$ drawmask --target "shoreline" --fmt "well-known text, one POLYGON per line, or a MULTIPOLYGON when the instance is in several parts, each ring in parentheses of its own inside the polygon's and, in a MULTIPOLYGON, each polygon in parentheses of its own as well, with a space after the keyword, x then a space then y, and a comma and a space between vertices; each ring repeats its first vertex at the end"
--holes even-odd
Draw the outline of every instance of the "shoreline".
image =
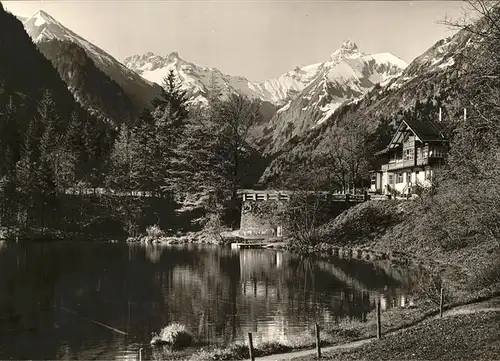
MULTIPOLYGON (((260 359, 269 361, 274 360, 288 360, 303 356, 315 356, 315 342, 311 337, 311 341, 306 344, 300 345, 290 345, 272 341, 255 345, 255 356, 260 359)), ((222 347, 217 347, 210 351, 205 350, 201 351, 195 351, 188 360, 191 361, 206 361, 216 359, 223 359, 220 356, 229 357, 224 359, 243 360, 249 357, 245 343, 241 342, 236 343, 222 347)), ((326 353, 333 350, 346 348, 353 344, 357 347, 376 340, 376 329, 371 332, 357 337, 340 337, 336 340, 328 340, 322 339, 321 343, 322 351, 326 353)), ((431 320, 439 319, 439 307, 425 313, 420 317, 408 323, 395 327, 385 328, 383 320, 382 323, 383 335, 387 336, 416 327, 431 320)), ((444 316, 448 313, 470 306, 478 305, 500 298, 500 291, 493 294, 487 295, 459 303, 446 305, 444 308, 444 316)), ((328 339, 329 335, 328 330, 322 330, 322 335, 328 339)))
MULTIPOLYGON (((366 262, 389 261, 412 267, 423 269, 431 274, 447 272, 453 272, 458 269, 465 272, 464 268, 441 259, 432 259, 397 251, 389 251, 381 250, 382 247, 373 247, 367 245, 352 247, 343 247, 321 244, 314 247, 309 247, 307 251, 295 249, 291 247, 273 247, 283 242, 269 242, 267 249, 275 249, 317 258, 329 262, 333 262, 337 259, 352 259, 366 262)), ((391 333, 412 327, 439 315, 439 306, 429 298, 418 298, 413 307, 407 308, 395 307, 383 313, 386 323, 384 332, 391 333)), ((321 343, 324 347, 329 346, 333 347, 350 342, 357 342, 372 338, 376 333, 375 312, 371 311, 365 322, 358 321, 353 324, 341 324, 332 330, 321 332, 328 337, 321 343), (345 336, 349 333, 357 336, 345 336)), ((450 301, 444 305, 443 310, 445 312, 452 309, 486 301, 500 296, 500 289, 493 287, 484 287, 478 290, 471 290, 463 288, 463 284, 457 283, 452 279, 445 278, 445 287, 450 290, 450 301)), ((284 343, 271 341, 261 345, 256 345, 256 356, 260 358, 271 355, 294 354, 314 347, 313 334, 294 344, 294 338, 290 336, 290 342, 284 343)), ((245 349, 241 342, 220 347, 214 347, 211 351, 203 350, 203 355, 198 355, 198 350, 191 356, 190 361, 202 361, 216 359, 222 355, 236 360, 246 359, 241 354, 245 349)), ((180 245, 187 243, 176 243, 180 245)))
MULTIPOLYGON (((408 334, 407 330, 413 330, 432 322, 436 321, 441 322, 451 318, 467 315, 477 315, 481 313, 492 312, 496 312, 500 313, 500 307, 486 307, 492 301, 500 301, 499 295, 475 302, 471 302, 463 305, 458 305, 448 308, 443 314, 443 318, 437 317, 439 315, 430 316, 420 321, 406 327, 387 331, 383 335, 382 342, 386 342, 386 340, 396 336, 403 331, 405 332, 398 337, 404 337, 408 334)), ((360 340, 356 340, 351 342, 322 348, 323 357, 337 359, 338 355, 333 353, 337 352, 350 352, 355 349, 359 349, 366 345, 374 343, 378 341, 376 337, 371 337, 360 340)), ((312 350, 291 352, 284 354, 276 355, 272 355, 262 358, 263 361, 294 360, 310 360, 315 358, 316 350, 312 350)), ((391 357, 386 351, 383 355, 386 359, 391 357)))
MULTIPOLYGON (((460 267, 443 259, 426 259, 416 254, 411 255, 398 251, 383 251, 384 244, 373 248, 373 244, 359 245, 351 247, 321 244, 301 250, 288 246, 282 247, 283 243, 275 240, 267 243, 269 249, 289 252, 317 258, 329 262, 333 262, 337 259, 350 259, 367 262, 389 261, 409 266, 416 266, 422 268, 431 273, 452 272, 460 267)), ((383 319, 386 323, 384 332, 393 332, 415 326, 439 314, 439 307, 429 299, 417 299, 413 307, 396 307, 383 312, 383 319)), ((101 240, 88 240, 92 242, 121 243, 143 245, 166 246, 205 245, 228 247, 232 242, 245 242, 240 237, 220 238, 205 232, 192 232, 179 236, 163 237, 157 240, 149 239, 145 236, 125 240, 101 240)), ((366 322, 357 321, 336 326, 332 329, 321 332, 324 337, 323 347, 332 347, 371 338, 376 334, 375 311, 368 313, 366 322)), ((454 279, 446 279, 447 288, 451 289, 453 293, 449 303, 445 304, 444 311, 470 304, 478 303, 500 296, 500 290, 494 287, 477 290, 464 289, 462 284, 454 284, 454 279)), ((296 340, 292 336, 287 343, 273 342, 256 346, 256 355, 263 356, 294 353, 303 351, 314 347, 314 335, 308 335, 300 340, 296 340)), ((229 355, 230 359, 244 359, 241 354, 246 348, 240 348, 241 342, 236 344, 230 344, 210 350, 203 349, 195 350, 190 359, 194 361, 202 361, 211 359, 215 355, 229 355), (202 350, 208 358, 204 358, 199 354, 202 350)), ((76 242, 74 241, 54 240, 51 242, 76 242)))

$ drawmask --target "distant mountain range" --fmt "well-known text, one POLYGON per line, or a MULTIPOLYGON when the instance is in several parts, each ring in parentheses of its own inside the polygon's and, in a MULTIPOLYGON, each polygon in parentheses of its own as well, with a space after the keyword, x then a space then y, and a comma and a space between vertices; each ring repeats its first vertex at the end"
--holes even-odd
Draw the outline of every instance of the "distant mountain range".
POLYGON ((432 87, 434 83, 421 81, 429 74, 448 72, 457 64, 450 54, 458 51, 453 39, 442 40, 409 65, 391 53, 366 54, 360 51, 354 42, 346 41, 324 61, 295 68, 275 78, 260 82, 254 82, 244 77, 225 74, 215 68, 202 67, 182 59, 176 51, 162 57, 151 53, 133 55, 120 62, 109 54, 72 31, 45 12, 41 11, 24 21, 25 29, 46 57, 51 60, 77 99, 88 109, 100 112, 117 121, 136 116, 143 107, 147 107, 158 92, 165 76, 172 70, 179 78, 192 106, 206 106, 211 89, 215 87, 225 95, 235 93, 247 96, 261 101, 265 121, 256 126, 252 133, 252 140, 265 155, 271 157, 275 163, 282 157, 300 147, 300 142, 324 131, 339 115, 337 110, 348 104, 357 104, 365 108, 368 101, 370 111, 376 109, 379 103, 382 114, 389 107, 400 108, 422 95, 422 87, 432 87), (83 80, 88 77, 86 73, 100 79, 90 83, 83 80), (116 94, 106 101, 105 94, 116 94), (97 70, 91 70, 93 64, 97 70), (64 43, 76 44, 70 46, 64 43))
POLYGON ((297 68, 276 78, 262 82, 253 82, 243 77, 224 74, 218 69, 198 66, 181 58, 177 52, 173 52, 165 56, 159 56, 150 52, 142 55, 134 55, 126 58, 123 63, 130 69, 135 71, 149 81, 161 84, 170 70, 174 71, 182 81, 184 89, 189 93, 193 103, 207 104, 207 95, 214 85, 226 95, 232 93, 241 94, 253 99, 259 99, 281 107, 288 100, 293 98, 311 82, 316 74, 313 72, 303 71, 308 68, 297 68))
POLYGON ((253 133, 256 142, 266 147, 270 154, 278 150, 291 137, 302 133, 327 119, 341 104, 361 98, 378 83, 382 83, 399 74, 407 66, 404 61, 389 53, 373 54, 362 54, 355 43, 346 40, 339 49, 333 52, 327 61, 295 68, 276 78, 260 82, 253 82, 243 77, 224 74, 216 68, 200 67, 181 58, 177 52, 173 52, 166 56, 161 56, 150 53, 128 57, 124 60, 124 64, 151 82, 161 83, 170 70, 174 71, 182 81, 183 87, 188 93, 193 104, 207 104, 208 94, 214 85, 225 94, 236 93, 276 105, 279 109, 269 123, 260 125, 260 130, 253 133))

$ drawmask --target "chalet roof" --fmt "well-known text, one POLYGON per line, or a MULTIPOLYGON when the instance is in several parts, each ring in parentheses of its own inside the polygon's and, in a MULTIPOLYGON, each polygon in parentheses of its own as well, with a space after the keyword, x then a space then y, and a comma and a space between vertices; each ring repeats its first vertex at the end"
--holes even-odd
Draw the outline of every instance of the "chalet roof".
POLYGON ((379 151, 373 154, 376 156, 379 156, 384 154, 388 152, 390 150, 389 146, 386 146, 386 147, 379 151))
POLYGON ((398 146, 401 139, 403 129, 406 127, 413 132, 418 139, 423 142, 447 142, 447 140, 443 135, 443 126, 439 123, 434 122, 426 119, 422 120, 412 119, 404 119, 399 125, 397 130, 390 143, 382 150, 374 154, 377 155, 381 155, 387 153, 391 149, 395 148, 398 146))
POLYGON ((442 134, 443 130, 443 126, 441 124, 428 120, 405 119, 403 121, 413 132, 422 142, 437 141, 446 141, 442 134))

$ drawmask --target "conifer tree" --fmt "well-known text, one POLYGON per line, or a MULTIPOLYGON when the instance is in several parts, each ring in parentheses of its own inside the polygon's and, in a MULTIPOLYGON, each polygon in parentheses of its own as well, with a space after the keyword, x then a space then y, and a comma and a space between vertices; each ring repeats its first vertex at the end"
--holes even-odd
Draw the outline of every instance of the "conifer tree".
POLYGON ((174 72, 170 71, 164 82, 164 87, 161 96, 154 100, 153 104, 155 108, 152 113, 155 123, 154 150, 154 156, 156 164, 155 169, 161 178, 158 182, 158 186, 163 191, 171 194, 177 191, 177 186, 179 179, 179 173, 182 162, 181 146, 183 141, 186 122, 189 116, 186 93, 181 89, 181 85, 174 72))
POLYGON ((181 82, 175 74, 172 68, 165 79, 164 77, 162 91, 159 97, 153 100, 153 104, 155 108, 159 106, 163 108, 168 104, 170 106, 169 110, 171 116, 176 115, 180 119, 185 119, 189 113, 187 103, 188 100, 186 91, 181 89, 181 82))
POLYGON ((82 124, 81 119, 78 113, 75 110, 71 115, 66 131, 62 137, 62 140, 58 152, 57 158, 59 161, 57 171, 55 175, 60 191, 65 192, 69 187, 74 187, 77 179, 77 172, 80 158, 83 151, 82 132, 82 124))
POLYGON ((33 208, 36 200, 37 173, 36 154, 36 125, 34 121, 31 121, 28 125, 27 131, 25 132, 24 139, 21 150, 21 156, 16 165, 16 180, 17 190, 20 196, 20 207, 18 210, 18 223, 23 226, 27 226, 32 208, 33 208))
POLYGON ((82 153, 82 180, 86 185, 87 187, 96 188, 99 184, 99 156, 100 148, 99 130, 92 121, 88 117, 83 124, 82 141, 83 148, 82 153))
POLYGON ((64 139, 64 147, 67 149, 71 149, 71 151, 78 154, 84 151, 82 139, 83 125, 82 120, 78 112, 74 111, 71 115, 65 134, 64 139))
POLYGON ((139 148, 138 152, 140 159, 139 163, 140 183, 142 186, 142 190, 150 192, 157 192, 160 182, 158 175, 158 164, 155 158, 155 153, 158 146, 155 128, 155 121, 149 110, 144 110, 140 116, 133 130, 133 133, 137 141, 139 148))
POLYGON ((38 107, 38 117, 37 117, 39 129, 41 133, 39 144, 39 158, 37 164, 37 184, 36 191, 38 215, 42 223, 42 227, 46 227, 55 217, 57 198, 56 194, 57 188, 57 183, 56 176, 59 172, 60 158, 60 143, 61 137, 57 130, 59 127, 59 117, 56 110, 55 103, 52 98, 50 91, 46 90, 43 94, 38 107))
POLYGON ((15 163, 19 156, 19 146, 20 142, 19 131, 19 125, 17 121, 17 109, 12 97, 10 96, 5 106, 1 112, 0 110, 0 177, 4 176, 13 170, 15 163))
POLYGON ((110 175, 110 179, 114 189, 120 190, 128 194, 132 194, 139 190, 141 174, 140 173, 141 168, 140 163, 141 157, 139 144, 134 133, 129 129, 127 125, 123 124, 120 129, 119 137, 116 141, 111 155, 112 167, 112 172, 110 175))
POLYGON ((108 180, 111 188, 126 196, 121 196, 115 197, 116 208, 122 215, 125 226, 125 230, 128 235, 134 235, 137 229, 137 220, 141 212, 141 207, 140 198, 137 198, 137 193, 140 189, 141 173, 140 161, 141 156, 140 151, 140 145, 136 138, 134 133, 130 130, 126 124, 122 124, 118 138, 115 143, 111 156, 112 165, 108 180))

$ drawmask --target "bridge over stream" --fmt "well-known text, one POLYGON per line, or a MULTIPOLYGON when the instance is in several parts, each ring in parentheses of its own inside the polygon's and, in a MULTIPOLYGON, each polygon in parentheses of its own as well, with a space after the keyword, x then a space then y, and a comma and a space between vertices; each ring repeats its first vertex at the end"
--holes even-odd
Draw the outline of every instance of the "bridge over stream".
POLYGON ((332 212, 330 216, 334 217, 341 213, 345 210, 357 204, 370 200, 381 200, 387 198, 382 195, 373 195, 366 192, 362 194, 342 193, 305 191, 269 190, 239 189, 238 196, 242 201, 241 210, 240 229, 238 233, 241 237, 249 239, 265 239, 283 236, 283 228, 275 218, 273 213, 283 207, 296 195, 310 195, 323 202, 329 204, 332 212))

